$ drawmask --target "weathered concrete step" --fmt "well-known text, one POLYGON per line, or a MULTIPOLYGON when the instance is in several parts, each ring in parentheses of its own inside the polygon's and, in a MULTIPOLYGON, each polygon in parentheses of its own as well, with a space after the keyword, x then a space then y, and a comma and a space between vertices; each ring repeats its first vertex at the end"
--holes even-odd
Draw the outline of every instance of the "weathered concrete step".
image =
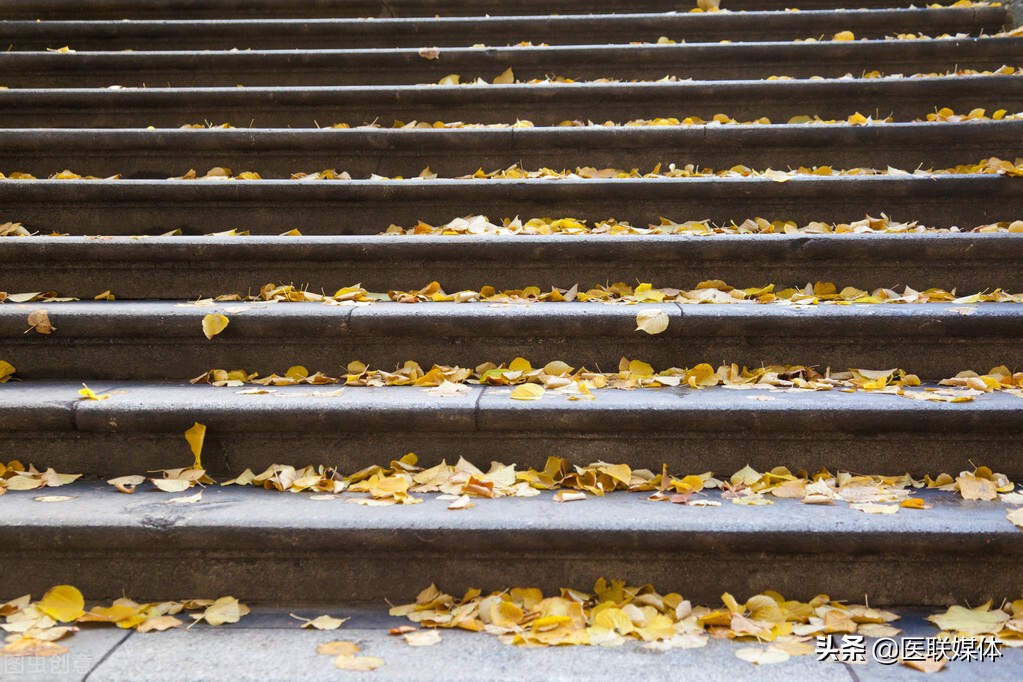
MULTIPOLYGON (((511 4, 493 0, 478 0, 468 3, 463 0, 218 0, 214 2, 195 0, 167 0, 155 2, 139 2, 135 0, 8 0, 0 10, 0 19, 123 19, 244 18, 248 19, 306 17, 423 17, 472 15, 563 14, 658 12, 688 12, 696 4, 667 0, 635 0, 631 1, 573 0, 566 2, 542 2, 538 0, 524 0, 511 4)), ((811 9, 882 8, 900 8, 912 4, 904 0, 813 0, 811 9)), ((757 10, 781 10, 792 4, 779 0, 726 0, 725 7, 734 12, 757 10)))
POLYGON ((310 303, 190 305, 165 302, 84 302, 0 306, 0 338, 4 339, 4 359, 15 366, 23 379, 189 379, 213 368, 282 373, 293 364, 335 376, 347 362, 357 359, 388 372, 408 360, 473 368, 485 362, 507 362, 520 355, 539 365, 555 360, 616 372, 621 357, 644 359, 658 369, 693 366, 699 363, 788 364, 874 369, 899 367, 927 378, 946 378, 966 369, 985 371, 997 365, 1023 366, 1023 308, 1011 303, 978 304, 969 315, 953 304, 829 306, 705 305, 643 304, 666 313, 670 321, 667 331, 652 336, 636 330, 637 305, 608 306, 590 303, 522 305, 423 303, 417 305, 383 302, 357 308, 310 303), (232 319, 228 329, 210 341, 202 334, 202 317, 218 311, 232 319), (46 309, 56 331, 49 335, 29 332, 28 315, 36 309, 46 309))
POLYGON ((935 286, 964 295, 999 287, 1010 292, 1023 291, 1023 237, 1013 234, 931 234, 643 236, 452 236, 380 237, 218 237, 122 238, 36 237, 3 241, 5 260, 0 289, 9 293, 41 291, 88 299, 108 289, 120 299, 196 299, 231 293, 246 294, 269 282, 286 282, 329 293, 358 282, 371 291, 414 290, 436 279, 449 292, 493 286, 501 290, 534 286, 586 287, 605 282, 650 282, 658 286, 684 288, 708 279, 721 279, 735 286, 759 286, 770 280, 780 285, 824 281, 867 289, 909 286, 920 291, 935 286))
POLYGON ((68 21, 52 22, 20 21, 0 22, 0 42, 17 50, 56 49, 65 46, 78 50, 143 50, 315 48, 466 47, 476 44, 499 45, 530 41, 534 43, 569 44, 655 42, 662 36, 690 42, 756 40, 784 40, 828 37, 847 29, 859 38, 921 32, 927 35, 996 33, 1008 18, 1002 6, 959 9, 887 9, 864 11, 761 12, 706 14, 571 14, 547 17, 545 11, 533 16, 462 17, 370 20, 333 18, 316 20, 280 19, 185 21, 177 14, 174 21, 68 21))
POLYGON ((35 504, 32 494, 7 494, 0 534, 5 550, 0 559, 10 594, 41 593, 54 583, 72 582, 93 598, 133 597, 151 600, 225 594, 270 603, 310 598, 310 584, 318 600, 409 601, 431 580, 490 591, 526 584, 555 592, 565 585, 591 585, 600 576, 628 576, 631 584, 677 585, 693 603, 716 602, 726 588, 740 595, 772 588, 791 598, 810 599, 826 585, 832 599, 869 599, 870 605, 975 603, 1018 590, 1016 567, 1023 553, 1017 529, 1005 519, 1005 504, 955 501, 951 494, 923 494, 933 509, 887 516, 865 514, 845 506, 821 507, 784 499, 764 508, 729 504, 701 509, 654 503, 626 493, 555 507, 549 496, 482 500, 469 512, 450 513, 445 500, 430 499, 415 506, 378 508, 309 500, 305 496, 247 489, 209 487, 195 505, 165 504, 170 495, 118 493, 105 484, 76 484, 60 490, 77 498, 64 504, 35 504), (419 565, 418 580, 409 580, 409 565, 419 565))
POLYGON ((181 433, 197 420, 207 426, 202 464, 215 477, 225 481, 249 467, 258 473, 274 463, 304 466, 310 463, 337 466, 345 475, 414 451, 425 467, 463 457, 483 467, 490 459, 539 469, 553 453, 581 465, 600 460, 659 471, 663 463, 676 475, 710 470, 726 476, 748 464, 762 472, 783 464, 793 470, 849 470, 867 474, 957 474, 971 460, 1017 479, 1023 476, 1023 452, 1017 434, 1023 399, 995 392, 965 403, 939 403, 871 393, 670 388, 596 391, 594 401, 573 401, 551 392, 538 401, 510 400, 511 388, 470 386, 466 395, 442 398, 429 395, 424 387, 279 386, 262 395, 239 394, 239 389, 175 383, 92 381, 90 387, 110 398, 99 401, 79 401, 79 380, 9 382, 0 388, 0 444, 9 455, 63 472, 106 478, 192 464, 192 457, 181 433))
POLYGON ((736 125, 718 126, 513 128, 257 130, 235 129, 174 130, 38 129, 0 130, 0 146, 4 151, 0 172, 20 171, 43 178, 64 169, 101 178, 119 174, 125 179, 165 179, 194 169, 201 173, 215 166, 260 173, 264 178, 287 178, 296 172, 312 172, 330 168, 363 178, 375 175, 412 177, 428 166, 442 177, 455 177, 519 164, 528 169, 547 167, 562 169, 582 166, 651 169, 658 163, 692 164, 721 170, 741 163, 755 169, 828 165, 838 169, 860 167, 945 168, 990 157, 1014 158, 1023 154, 1023 120, 973 123, 891 123, 873 126, 833 125, 736 125))
POLYGON ((628 80, 657 80, 667 76, 701 80, 747 80, 781 75, 799 78, 857 76, 876 70, 891 74, 928 73, 959 69, 990 70, 1023 61, 1023 49, 1019 38, 970 38, 954 40, 787 43, 748 42, 727 44, 707 43, 649 46, 580 46, 533 48, 445 49, 439 59, 424 59, 417 50, 295 50, 163 52, 0 52, 0 83, 11 88, 76 88, 118 85, 134 87, 193 87, 270 86, 409 85, 435 83, 453 72, 459 74, 463 83, 481 78, 489 82, 510 67, 520 82, 552 75, 578 80, 609 78, 628 80))
POLYGON ((845 119, 853 113, 911 121, 945 107, 967 112, 975 108, 1023 111, 1023 76, 962 76, 945 78, 748 81, 687 81, 671 83, 562 84, 463 86, 409 86, 132 89, 0 89, 0 122, 4 128, 83 128, 176 127, 192 124, 229 122, 240 127, 322 127, 340 123, 355 125, 376 122, 389 127, 394 120, 457 121, 468 123, 511 123, 521 118, 539 125, 556 125, 566 120, 625 121, 638 118, 698 116, 707 120, 722 112, 742 121, 766 116, 780 123, 801 115, 845 119))
POLYGON ((81 234, 127 235, 159 234, 178 228, 189 234, 202 234, 236 228, 274 235, 296 228, 305 234, 378 234, 390 225, 411 226, 419 220, 441 225, 460 215, 487 215, 496 221, 506 217, 571 217, 596 221, 612 217, 639 226, 659 223, 659 215, 678 220, 742 221, 755 216, 799 221, 854 221, 883 212, 898 220, 915 220, 932 227, 974 227, 979 224, 1020 219, 1023 181, 996 175, 951 175, 928 177, 870 176, 800 177, 781 183, 762 178, 628 179, 572 180, 436 180, 299 182, 287 180, 200 182, 131 180, 93 181, 0 181, 0 203, 5 221, 20 221, 33 230, 81 234))
MULTIPOLYGON (((112 627, 83 630, 64 642, 73 650, 68 656, 90 655, 81 672, 92 682, 136 682, 139 678, 139 661, 145 661, 146 679, 164 682, 188 682, 200 672, 217 678, 251 682, 290 682, 296 678, 312 682, 333 682, 343 678, 330 657, 314 655, 317 645, 340 638, 358 642, 365 654, 381 658, 387 663, 373 672, 373 679, 382 682, 434 682, 440 669, 449 682, 474 682, 482 678, 495 682, 518 682, 523 679, 541 679, 562 682, 589 682, 595 670, 620 670, 642 679, 661 680, 673 675, 719 681, 733 679, 761 682, 785 682, 797 677, 829 682, 913 681, 916 670, 879 663, 868 653, 864 664, 821 663, 813 656, 794 657, 779 665, 756 666, 739 659, 734 652, 751 644, 743 640, 711 639, 705 647, 654 654, 639 641, 629 641, 616 649, 583 646, 530 649, 504 645, 497 637, 455 629, 442 631, 442 642, 428 648, 410 647, 403 638, 390 635, 388 629, 409 623, 407 619, 388 616, 388 604, 332 604, 303 597, 303 603, 276 608, 255 606, 239 623, 217 628, 198 626, 188 630, 170 630, 158 637, 112 627), (292 613, 312 617, 325 612, 351 618, 340 632, 299 629, 292 613)), ((959 660, 946 666, 946 677, 968 682, 1012 682, 1023 661, 1023 651, 1003 646, 1001 658, 982 662, 959 660)), ((908 651, 917 638, 934 637, 939 630, 925 618, 942 609, 897 606, 894 610, 901 618, 893 624, 904 631, 896 637, 908 651)), ((7 664, 12 670, 62 671, 58 659, 15 659, 7 664)), ((832 593, 835 579, 828 576, 806 587, 832 593)), ((467 586, 450 584, 440 579, 440 587, 450 593, 463 594, 467 586)), ((731 589, 741 601, 753 593, 738 581, 731 589)), ((80 682, 81 674, 52 677, 52 682, 80 682)), ((688 597, 685 584, 670 582, 670 588, 688 597)), ((36 682, 35 676, 22 672, 21 679, 36 682)), ((852 602, 861 603, 864 595, 850 595, 852 602)), ((592 585, 571 585, 589 591, 592 585)), ((874 640, 865 640, 869 653, 874 640)), ((706 605, 719 604, 717 597, 706 605)))

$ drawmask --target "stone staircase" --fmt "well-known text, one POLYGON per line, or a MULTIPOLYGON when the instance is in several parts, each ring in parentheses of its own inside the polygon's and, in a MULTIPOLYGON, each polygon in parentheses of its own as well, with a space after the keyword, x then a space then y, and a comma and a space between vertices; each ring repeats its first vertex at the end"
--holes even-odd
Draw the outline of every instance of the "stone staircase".
POLYGON ((218 481, 277 463, 332 465, 347 473, 415 451, 426 466, 460 458, 541 467, 549 455, 688 473, 774 467, 923 476, 985 466, 1023 480, 1020 398, 996 392, 965 403, 930 402, 862 392, 771 392, 766 401, 726 388, 599 391, 594 401, 510 400, 511 387, 473 385, 461 395, 439 399, 416 387, 292 386, 262 394, 187 382, 213 368, 282 373, 294 364, 338 378, 352 359, 388 370, 409 360, 465 367, 526 357, 537 367, 554 360, 614 372, 624 355, 663 368, 726 363, 907 370, 932 383, 966 369, 1023 368, 1023 315, 1017 304, 828 305, 818 306, 548 303, 526 305, 378 302, 366 304, 189 302, 285 282, 328 293, 359 282, 371 292, 418 289, 436 279, 447 291, 646 282, 685 289, 712 278, 743 287, 825 281, 862 288, 1023 291, 1023 240, 1019 234, 969 232, 974 226, 1023 219, 1023 179, 995 174, 914 175, 912 171, 1023 156, 1023 120, 927 121, 939 109, 1023 112, 1023 78, 1012 74, 876 80, 863 73, 909 74, 1023 65, 1020 37, 988 37, 1011 24, 1005 6, 906 8, 900 0, 819 0, 795 13, 778 0, 731 0, 726 12, 698 14, 666 0, 474 2, 415 0, 6 0, 0 11, 0 160, 0 170, 45 178, 66 168, 106 180, 0 180, 0 222, 19 222, 39 236, 0 239, 0 292, 51 292, 81 300, 0 304, 0 354, 17 372, 0 390, 0 455, 87 477, 67 488, 72 502, 43 505, 14 490, 0 498, 1 598, 73 582, 91 599, 232 594, 252 603, 403 601, 433 581, 450 589, 585 586, 601 575, 677 589, 695 602, 772 588, 797 599, 816 595, 923 606, 1017 596, 1023 543, 1000 506, 927 491, 932 510, 881 516, 781 499, 769 506, 689 509, 625 493, 559 506, 544 498, 479 500, 472 511, 450 512, 440 499, 409 507, 364 507, 248 488, 209 486, 197 505, 169 505, 156 493, 117 494, 107 478, 190 464, 182 432, 196 421, 208 426, 202 463, 218 481), (882 214, 952 231, 897 234, 527 235, 381 235, 390 226, 438 225, 466 215, 624 220, 638 227, 671 220, 848 222, 882 214), (658 163, 715 168, 897 167, 907 174, 769 177, 458 179, 481 168, 649 168, 658 163), (522 81, 553 76, 599 82, 432 86, 449 74, 491 81, 509 69, 522 81), (217 166, 260 174, 259 180, 167 180, 217 166), (661 309, 670 320, 664 334, 636 332, 637 310, 661 309), (298 181, 289 176, 330 168, 351 173, 352 180, 298 181), (204 315, 228 315, 230 327, 210 340, 201 331, 204 315), (586 125, 668 117, 703 121, 660 126, 586 125), (26 332, 29 312, 46 309, 54 333, 26 332), (461 122, 483 127, 392 127, 396 121, 461 122), (917 32, 951 39, 885 40, 886 35, 917 32), (83 381, 108 400, 78 400, 83 381), (844 30, 870 42, 829 40, 844 30), (855 114, 893 122, 855 125, 855 114), (787 123, 805 115, 838 123, 787 123), (720 113, 739 123, 704 124, 720 113), (427 165, 439 178, 417 178, 427 165))

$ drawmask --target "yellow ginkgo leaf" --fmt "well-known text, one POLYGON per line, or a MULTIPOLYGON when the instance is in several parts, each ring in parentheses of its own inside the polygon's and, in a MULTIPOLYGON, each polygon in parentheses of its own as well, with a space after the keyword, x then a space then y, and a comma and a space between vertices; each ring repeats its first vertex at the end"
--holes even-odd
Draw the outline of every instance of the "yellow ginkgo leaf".
POLYGON ((78 391, 83 400, 92 400, 99 401, 108 399, 111 395, 107 394, 97 394, 85 384, 83 382, 83 388, 78 391))
POLYGON ((15 367, 6 361, 0 360, 0 383, 6 383, 15 372, 15 367))
POLYGON ((645 332, 652 335, 664 332, 669 327, 669 319, 666 313, 662 310, 641 310, 636 317, 637 326, 636 330, 645 332))
POLYGON ((957 632, 969 635, 998 634, 1001 630, 1004 623, 1010 619, 1009 614, 999 609, 991 610, 991 601, 972 609, 957 605, 952 606, 943 614, 930 615, 927 619, 945 631, 957 632))
POLYGON ((193 468, 198 469, 202 469, 201 456, 206 430, 206 425, 195 422, 192 427, 184 432, 185 438, 189 445, 194 458, 194 463, 193 468))
POLYGON ((855 36, 853 32, 847 30, 836 33, 833 37, 833 40, 838 41, 851 41, 855 40, 855 36))
POLYGON ((151 482, 161 491, 174 493, 186 491, 192 485, 192 481, 184 479, 164 479, 150 478, 151 482))
POLYGON ((507 69, 498 76, 494 78, 493 83, 496 84, 515 84, 515 77, 513 71, 514 70, 510 67, 507 69))
POLYGON ((336 656, 335 663, 335 667, 341 670, 358 671, 371 671, 385 665, 385 660, 376 657, 344 655, 336 656))
POLYGON ((52 588, 46 593, 37 605, 40 611, 60 622, 71 622, 84 614, 84 597, 78 589, 70 585, 60 585, 52 588))
POLYGON ((513 389, 510 398, 517 400, 538 400, 545 394, 545 389, 537 384, 522 384, 513 389))
POLYGON ((202 326, 204 334, 209 340, 222 332, 229 325, 229 318, 223 314, 217 313, 212 313, 206 315, 203 319, 202 326))

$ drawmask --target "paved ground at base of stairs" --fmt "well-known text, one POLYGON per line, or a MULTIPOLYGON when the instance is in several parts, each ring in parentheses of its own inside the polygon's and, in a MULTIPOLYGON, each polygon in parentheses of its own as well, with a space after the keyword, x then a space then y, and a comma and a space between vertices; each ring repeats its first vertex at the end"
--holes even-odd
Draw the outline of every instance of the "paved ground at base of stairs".
MULTIPOLYGON (((631 679, 657 680, 698 679, 704 682, 743 680, 771 681, 798 679, 850 682, 925 679, 925 674, 900 665, 884 666, 873 660, 859 665, 817 661, 815 656, 794 657, 783 663, 760 667, 736 658, 734 651, 751 644, 713 639, 706 648, 655 653, 631 641, 619 648, 575 647, 524 649, 504 645, 488 634, 443 630, 441 643, 430 647, 409 647, 401 637, 389 636, 388 629, 409 621, 388 616, 385 609, 374 607, 313 607, 290 609, 256 608, 239 623, 214 628, 201 626, 188 630, 141 634, 109 627, 86 628, 63 642, 71 651, 54 658, 0 658, 0 681, 86 681, 90 682, 156 680, 327 680, 350 679, 385 680, 552 680, 631 679), (372 672, 348 672, 335 669, 332 657, 316 655, 317 644, 340 639, 359 643, 363 655, 383 658, 387 665, 372 672), (310 618, 321 614, 352 617, 337 631, 303 630, 289 612, 310 618)), ((982 662, 952 662, 940 674, 939 680, 1018 680, 1023 669, 1023 650, 1003 649, 1001 659, 982 662)), ((904 617, 897 623, 908 637, 935 636, 937 629, 923 620, 929 611, 893 609, 904 617)))

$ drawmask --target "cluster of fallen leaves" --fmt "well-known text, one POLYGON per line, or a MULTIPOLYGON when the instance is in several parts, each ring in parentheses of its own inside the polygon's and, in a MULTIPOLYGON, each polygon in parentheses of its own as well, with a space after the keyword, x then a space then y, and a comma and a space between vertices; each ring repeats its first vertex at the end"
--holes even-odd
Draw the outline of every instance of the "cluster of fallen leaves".
MULTIPOLYGON (((460 74, 450 74, 441 78, 436 84, 440 86, 472 86, 507 85, 515 84, 520 85, 594 83, 612 83, 679 82, 694 80, 673 75, 666 75, 659 79, 648 79, 597 78, 577 79, 554 75, 524 80, 517 79, 511 67, 489 81, 481 77, 468 81, 462 81, 460 74)), ((940 72, 926 72, 910 74, 886 74, 876 70, 856 75, 848 73, 840 77, 829 77, 813 76, 808 79, 800 78, 799 80, 840 80, 883 79, 888 80, 930 78, 950 78, 966 76, 1006 76, 1019 74, 1017 67, 1009 65, 1003 65, 996 69, 981 69, 955 68, 940 72)), ((836 41, 851 41, 856 39, 851 31, 841 31, 832 38, 836 41)), ((798 80, 794 76, 773 75, 762 79, 767 81, 784 80, 798 80)))
MULTIPOLYGON (((687 368, 672 367, 658 372, 646 362, 621 358, 618 372, 592 371, 584 367, 576 368, 558 360, 536 367, 521 356, 506 364, 485 363, 471 369, 455 366, 433 365, 428 371, 411 359, 392 371, 373 369, 360 361, 349 362, 345 373, 335 378, 320 372, 312 374, 303 366, 291 367, 284 376, 274 374, 264 377, 242 370, 211 369, 190 381, 221 387, 239 387, 249 384, 265 386, 317 385, 342 383, 348 386, 415 386, 429 388, 428 393, 440 397, 464 395, 463 383, 490 386, 516 386, 510 397, 517 400, 539 400, 549 393, 566 397, 570 400, 592 400, 596 389, 632 390, 641 388, 686 387, 697 389, 719 386, 727 389, 776 391, 807 390, 819 391, 838 390, 844 392, 864 391, 935 402, 967 402, 979 395, 1000 390, 1023 398, 1023 372, 1013 372, 1004 366, 994 367, 984 375, 968 370, 938 382, 939 387, 923 386, 919 377, 900 369, 831 371, 796 365, 774 365, 750 368, 735 364, 721 365, 716 369, 706 362, 687 368)), ((266 394, 274 391, 264 388, 241 391, 247 394, 266 394)))
MULTIPOLYGON (((852 509, 873 514, 895 514, 901 509, 929 509, 923 498, 912 497, 913 492, 924 488, 956 493, 966 500, 999 501, 1014 505, 1023 505, 1023 494, 1014 491, 1016 486, 1004 475, 982 466, 953 476, 947 473, 915 479, 908 474, 895 476, 854 474, 846 471, 793 472, 782 466, 760 473, 748 465, 728 477, 717 478, 713 472, 672 476, 664 465, 660 472, 604 462, 575 466, 563 457, 549 456, 543 468, 519 470, 516 465, 492 462, 487 472, 461 457, 453 466, 444 461, 430 468, 419 467, 416 454, 410 453, 386 466, 374 465, 348 475, 332 467, 273 464, 258 475, 248 468, 239 476, 221 484, 259 487, 280 492, 311 493, 316 500, 333 499, 342 492, 367 493, 368 497, 348 498, 346 502, 368 506, 422 503, 414 494, 440 493, 440 499, 450 501, 449 510, 471 509, 473 498, 534 497, 545 491, 555 491, 554 502, 573 502, 618 491, 650 493, 648 500, 700 507, 721 506, 721 499, 748 506, 771 505, 775 499, 794 499, 810 505, 848 504, 852 509), (719 499, 711 499, 705 491, 720 490, 719 499)), ((1022 508, 1016 507, 1006 513, 1010 521, 1023 528, 1022 508)))
MULTIPOLYGON (((724 113, 718 113, 706 119, 698 116, 642 118, 619 122, 608 120, 601 122, 575 119, 562 121, 552 127, 680 127, 730 125, 773 125, 771 118, 737 119, 724 113)), ((334 129, 432 128, 437 129, 467 128, 476 129, 532 128, 537 126, 527 119, 519 119, 510 123, 469 123, 461 121, 403 121, 395 119, 388 126, 377 121, 361 124, 337 123, 321 128, 325 130, 334 129)), ((1011 120, 1023 120, 1023 112, 1011 113, 1004 109, 998 109, 989 114, 985 108, 976 108, 965 114, 956 114, 951 108, 943 107, 923 118, 912 119, 916 122, 939 122, 948 123, 1011 120)), ((893 116, 878 118, 857 112, 844 119, 825 119, 815 115, 797 115, 790 118, 787 124, 821 124, 861 126, 896 122, 893 116)), ((216 124, 208 122, 181 125, 181 129, 235 129, 234 125, 227 122, 216 124)))
POLYGON ((815 221, 803 224, 796 221, 773 220, 757 217, 737 223, 717 224, 707 220, 685 220, 678 222, 661 216, 660 223, 641 227, 613 219, 595 221, 591 226, 586 220, 571 217, 555 218, 506 218, 495 224, 487 216, 471 215, 438 225, 434 225, 421 221, 409 228, 391 224, 383 233, 389 235, 444 235, 448 236, 471 235, 518 235, 529 236, 554 234, 577 235, 685 235, 702 236, 724 234, 890 234, 944 232, 970 232, 991 233, 1006 232, 1023 233, 1023 220, 992 223, 964 230, 957 227, 941 228, 926 226, 915 221, 901 222, 882 214, 877 218, 868 216, 861 220, 845 223, 831 223, 815 221))
MULTIPOLYGON (((659 163, 648 173, 637 169, 582 167, 558 170, 545 167, 530 171, 518 163, 504 169, 485 171, 481 168, 474 173, 453 178, 463 180, 496 179, 504 180, 543 179, 622 179, 734 177, 767 179, 777 182, 785 182, 795 177, 914 176, 997 174, 1018 177, 1023 175, 1023 158, 1013 161, 990 157, 973 164, 964 164, 942 169, 917 169, 910 171, 889 167, 883 169, 863 167, 836 169, 829 166, 800 167, 786 170, 767 169, 757 170, 744 165, 737 165, 725 170, 702 168, 694 164, 676 165, 659 163)), ((258 172, 246 171, 235 174, 229 168, 215 167, 200 177, 194 170, 170 180, 234 180, 251 181, 264 179, 258 172)), ((352 174, 329 169, 313 173, 296 172, 289 177, 293 180, 309 181, 318 180, 352 180, 352 174)), ((48 178, 63 180, 119 179, 121 175, 104 178, 79 175, 66 170, 48 178)), ((414 179, 437 179, 439 175, 426 166, 414 179)), ((11 173, 6 179, 32 180, 38 179, 26 173, 11 173)), ((405 180, 404 176, 383 176, 371 174, 369 180, 405 180)), ((6 178, 1 172, 0 179, 6 178)))
MULTIPOLYGON (((260 288, 259 293, 250 295, 226 294, 178 305, 193 307, 208 307, 220 302, 319 302, 334 305, 361 305, 384 301, 412 304, 423 302, 469 303, 474 302, 497 303, 593 302, 611 304, 662 303, 701 304, 727 304, 740 303, 813 305, 824 304, 909 304, 942 303, 973 304, 990 302, 1009 303, 1023 302, 1023 294, 1013 294, 1000 289, 962 296, 937 287, 919 291, 906 286, 902 292, 887 288, 879 288, 869 291, 849 286, 840 288, 829 282, 808 283, 800 287, 776 287, 773 283, 757 287, 736 288, 720 280, 706 280, 689 289, 654 287, 649 283, 640 283, 634 286, 621 282, 580 290, 578 285, 566 289, 553 286, 546 291, 534 286, 517 289, 498 290, 490 286, 448 293, 436 280, 422 288, 405 291, 371 292, 358 285, 343 287, 333 294, 317 293, 301 287, 270 283, 260 288)), ((203 332, 210 338, 225 330, 231 319, 221 313, 212 313, 204 318, 203 332)), ((241 306, 225 311, 243 313, 250 308, 241 306)), ((972 314, 971 308, 955 309, 962 314, 972 314)))
POLYGON ((1023 598, 1012 601, 1006 601, 999 607, 993 607, 993 602, 989 601, 974 608, 970 608, 957 605, 951 606, 945 613, 932 615, 926 618, 942 630, 941 637, 956 638, 994 637, 1002 646, 1023 647, 1023 598))
POLYGON ((86 612, 82 592, 70 585, 60 585, 52 588, 37 601, 32 601, 31 595, 25 595, 0 605, 0 615, 4 620, 0 627, 7 632, 6 643, 0 650, 0 656, 54 656, 66 653, 69 649, 56 642, 80 630, 77 624, 92 623, 111 624, 123 629, 133 629, 139 632, 151 632, 183 627, 185 622, 177 616, 187 611, 192 625, 202 622, 215 626, 237 622, 251 610, 233 597, 223 597, 216 600, 198 599, 178 601, 139 603, 127 598, 116 599, 108 606, 95 606, 86 612))
POLYGON ((766 648, 745 648, 735 651, 738 657, 758 664, 781 662, 794 655, 814 654, 813 638, 820 634, 859 634, 867 636, 893 636, 901 631, 888 624, 898 619, 897 614, 861 605, 851 605, 833 601, 825 594, 806 602, 787 600, 775 591, 756 595, 742 604, 726 592, 722 597, 722 608, 695 606, 678 593, 660 594, 651 586, 629 586, 618 580, 607 581, 602 578, 595 583, 592 594, 564 587, 558 595, 545 597, 538 588, 517 588, 485 595, 475 588, 460 597, 444 594, 434 584, 420 593, 415 603, 393 607, 389 613, 432 628, 456 628, 495 635, 506 644, 531 647, 566 645, 620 646, 630 639, 646 642, 643 647, 657 651, 704 647, 711 638, 771 644, 766 648))
MULTIPOLYGON (((26 465, 16 459, 5 463, 0 460, 0 496, 9 491, 26 491, 39 490, 43 488, 57 488, 71 483, 80 478, 82 474, 61 474, 50 468, 40 471, 30 464, 26 465)), ((11 366, 6 363, 0 361, 0 384, 8 377, 2 374, 4 365, 11 366)), ((53 501, 53 497, 38 498, 42 501, 53 501)))
MULTIPOLYGON (((148 480, 159 491, 174 493, 183 492, 197 485, 202 486, 216 482, 207 475, 201 460, 201 455, 205 439, 206 425, 197 422, 183 433, 194 458, 193 464, 189 467, 153 471, 148 473, 159 474, 158 476, 127 475, 111 479, 106 482, 122 493, 134 494, 138 486, 148 480)), ((201 500, 202 490, 194 495, 174 499, 170 502, 185 504, 195 503, 201 500)))

